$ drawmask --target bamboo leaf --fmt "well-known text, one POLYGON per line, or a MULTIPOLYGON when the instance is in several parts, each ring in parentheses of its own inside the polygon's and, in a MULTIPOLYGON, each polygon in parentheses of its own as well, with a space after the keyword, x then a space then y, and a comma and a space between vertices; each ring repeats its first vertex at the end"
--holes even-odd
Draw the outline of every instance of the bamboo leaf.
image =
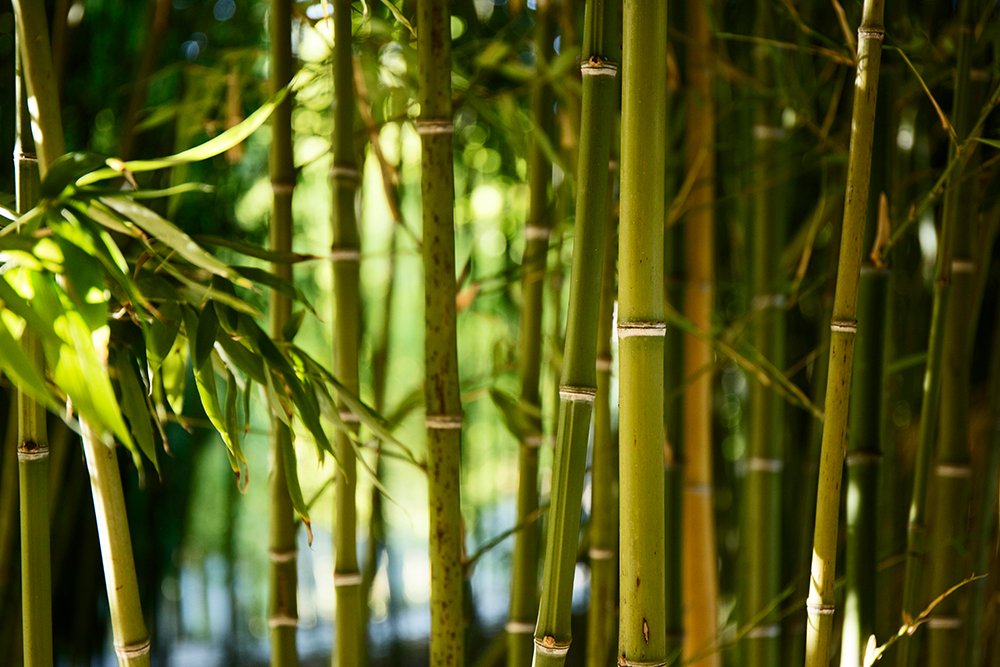
POLYGON ((292 505, 296 512, 301 517, 307 532, 309 545, 311 546, 313 537, 309 515, 308 507, 304 499, 298 477, 296 456, 291 429, 284 425, 276 426, 287 431, 287 437, 282 438, 281 454, 284 459, 287 488, 292 505))
POLYGON ((202 309, 197 325, 196 334, 193 344, 193 362, 196 367, 203 366, 209 358, 216 340, 219 329, 219 324, 215 309, 209 304, 202 309))
POLYGON ((0 370, 22 391, 38 402, 43 404, 52 411, 58 412, 59 406, 53 397, 43 375, 43 371, 26 355, 20 343, 9 330, 5 317, 0 317, 0 349, 4 350, 0 357, 0 370))
POLYGON ((241 254, 277 264, 294 263, 320 259, 320 256, 289 252, 281 252, 272 250, 259 246, 219 237, 207 235, 196 236, 197 241, 205 245, 223 247, 233 250, 241 254))
POLYGON ((62 195, 66 189, 86 174, 100 168, 104 163, 104 159, 97 154, 84 152, 74 152, 62 156, 57 159, 49 166, 41 183, 40 193, 43 198, 55 199, 62 195))
POLYGON ((988 139, 978 137, 973 140, 978 142, 994 148, 1000 149, 1000 140, 988 139))
POLYGON ((155 448, 155 443, 146 396, 134 365, 127 354, 117 353, 113 355, 115 369, 121 396, 121 405, 125 416, 131 427, 131 431, 139 450, 132 452, 137 469, 141 469, 140 451, 151 461, 158 475, 160 471, 155 448))
POLYGON ((381 0, 383 5, 385 5, 401 25, 408 30, 412 38, 416 38, 416 32, 413 26, 398 7, 390 0, 381 0))

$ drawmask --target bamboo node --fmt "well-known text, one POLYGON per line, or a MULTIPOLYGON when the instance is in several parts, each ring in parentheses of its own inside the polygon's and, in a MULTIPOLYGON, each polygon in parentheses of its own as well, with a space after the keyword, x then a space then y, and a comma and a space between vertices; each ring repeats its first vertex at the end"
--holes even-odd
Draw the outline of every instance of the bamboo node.
POLYGON ((332 179, 337 180, 354 183, 360 182, 360 175, 358 169, 352 165, 336 164, 335 162, 330 169, 329 174, 332 179))
POLYGON ((15 151, 14 158, 16 162, 24 162, 37 163, 38 161, 37 155, 34 153, 28 153, 15 151))
POLYGON ((878 27, 859 27, 858 34, 859 41, 863 39, 873 39, 882 42, 884 39, 884 28, 878 27))
POLYGON ((425 418, 425 425, 427 429, 436 430, 460 430, 462 427, 463 419, 462 415, 427 415, 425 418))
POLYGON ((530 224, 525 227, 525 236, 526 240, 546 240, 550 237, 551 230, 549 227, 538 225, 530 224))
POLYGON ((544 435, 539 433, 533 433, 525 436, 523 440, 524 446, 529 448, 536 449, 540 448, 543 443, 544 443, 545 439, 544 435))
POLYGON ((807 600, 806 604, 807 612, 814 614, 824 616, 835 614, 836 604, 828 604, 811 600, 807 600))
POLYGON ((616 77, 618 69, 615 64, 599 56, 591 56, 588 60, 581 62, 580 68, 582 76, 607 76, 616 77))
POLYGON ((855 334, 857 331, 857 322, 854 320, 832 320, 830 326, 831 333, 840 333, 855 334))
POLYGON ((785 131, 783 127, 779 126, 771 126, 760 124, 754 126, 752 131, 754 139, 760 141, 772 141, 781 139, 785 137, 785 131))
POLYGON ((780 637, 782 633, 782 627, 778 624, 770 624, 772 625, 760 626, 755 626, 748 631, 746 636, 749 638, 775 638, 780 637))
POLYGON ((272 193, 277 194, 291 195, 293 193, 295 185, 294 181, 287 181, 271 180, 272 193))
POLYGON ((613 361, 611 357, 607 356, 601 356, 596 359, 595 366, 597 371, 602 372, 610 371, 613 366, 613 361))
POLYGON ((747 470, 751 471, 760 472, 778 473, 782 471, 784 463, 782 459, 778 458, 772 458, 752 456, 747 459, 746 464, 747 470))
POLYGON ((356 248, 340 247, 335 247, 331 249, 329 257, 331 261, 335 263, 340 262, 358 262, 361 257, 360 249, 356 248))
POLYGON ((710 483, 689 483, 684 486, 684 492, 688 494, 703 496, 710 496, 713 492, 713 485, 710 483))
POLYGON ((360 424, 360 419, 355 413, 350 410, 346 409, 341 409, 338 413, 340 420, 346 424, 360 424))
POLYGON ((844 460, 849 467, 869 465, 877 465, 882 459, 882 455, 874 452, 865 452, 860 451, 848 453, 844 460))
POLYGON ((269 560, 273 563, 286 563, 295 561, 297 557, 297 551, 295 550, 282 551, 274 550, 269 550, 269 560))
POLYGON ((961 258, 957 259, 953 259, 951 265, 952 273, 971 274, 975 272, 975 262, 970 259, 961 258))
POLYGON ((936 475, 940 477, 959 479, 971 478, 971 466, 967 464, 938 464, 935 469, 936 475))
POLYGON ((753 296, 751 303, 751 308, 755 311, 770 308, 784 308, 786 304, 786 298, 784 294, 762 294, 753 296))
POLYGON ((560 386, 559 391, 559 395, 561 399, 571 402, 582 402, 593 403, 596 395, 596 388, 591 387, 569 386, 560 386))
POLYGON ((961 617, 955 616, 932 616, 927 620, 927 624, 930 629, 960 629, 963 625, 963 621, 961 617))
POLYGON ((49 455, 49 446, 45 443, 39 443, 29 440, 18 443, 17 450, 17 457, 19 462, 28 462, 47 459, 49 455))
POLYGON ((287 627, 298 627, 298 619, 299 618, 287 615, 276 615, 268 618, 268 625, 270 628, 287 627))
POLYGON ((363 580, 362 575, 358 572, 354 572, 352 573, 334 573, 333 579, 335 588, 343 588, 360 586, 363 580))
POLYGON ((115 645, 115 652, 118 657, 125 661, 145 656, 149 654, 151 649, 151 642, 148 638, 143 641, 137 643, 126 645, 115 645))
POLYGON ((568 652, 570 645, 570 641, 561 642, 551 635, 546 635, 540 639, 536 637, 534 641, 537 653, 550 656, 565 656, 568 652))
POLYGON ((524 634, 532 634, 535 628, 535 624, 529 622, 513 620, 509 620, 505 626, 505 630, 507 634, 523 635, 524 634))
POLYGON ((614 555, 614 551, 608 549, 590 548, 588 551, 588 556, 590 560, 605 561, 613 559, 614 555))
POLYGON ((638 661, 629 659, 623 654, 619 656, 618 663, 619 667, 665 667, 667 663, 663 661, 638 661))
POLYGON ((627 321, 618 323, 617 330, 618 338, 639 337, 664 337, 666 330, 666 323, 662 321, 627 321))
POLYGON ((454 134, 454 125, 451 119, 417 119, 415 122, 417 133, 422 136, 428 135, 447 134, 454 134))

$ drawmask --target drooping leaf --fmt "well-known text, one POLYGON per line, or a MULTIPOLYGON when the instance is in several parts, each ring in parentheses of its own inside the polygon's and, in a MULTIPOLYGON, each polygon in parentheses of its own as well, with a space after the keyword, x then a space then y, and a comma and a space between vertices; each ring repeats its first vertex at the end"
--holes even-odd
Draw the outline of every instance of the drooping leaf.
POLYGON ((197 241, 205 245, 223 247, 247 256, 278 264, 289 264, 320 259, 318 256, 291 252, 281 252, 227 238, 205 235, 196 236, 197 241))
POLYGON ((41 183, 40 193, 43 198, 56 199, 70 186, 83 176, 105 165, 105 159, 98 154, 83 152, 74 152, 59 157, 49 166, 41 183))
POLYGON ((121 404, 125 417, 129 423, 134 440, 138 447, 138 451, 132 451, 134 461, 137 469, 142 470, 141 459, 138 454, 140 450, 152 463, 157 474, 161 474, 155 448, 155 443, 145 391, 137 375, 136 367, 127 354, 117 353, 112 355, 121 397, 121 404))
POLYGON ((56 412, 60 409, 58 403, 54 399, 45 380, 42 369, 37 366, 25 353, 20 343, 9 330, 4 318, 0 316, 0 348, 3 352, 0 356, 0 370, 22 391, 29 395, 36 401, 43 404, 52 411, 56 412))
POLYGON ((303 496, 297 473, 297 460, 293 442, 292 431, 286 426, 282 424, 276 424, 276 428, 281 429, 285 432, 285 437, 280 438, 280 454, 283 458, 287 488, 292 505, 296 512, 302 519, 308 534, 308 542, 311 546, 312 538, 311 523, 309 517, 308 507, 303 496))
POLYGON ((209 358, 215 343, 219 329, 219 324, 215 309, 208 303, 202 310, 197 323, 196 335, 193 344, 193 362, 196 367, 202 367, 209 358))

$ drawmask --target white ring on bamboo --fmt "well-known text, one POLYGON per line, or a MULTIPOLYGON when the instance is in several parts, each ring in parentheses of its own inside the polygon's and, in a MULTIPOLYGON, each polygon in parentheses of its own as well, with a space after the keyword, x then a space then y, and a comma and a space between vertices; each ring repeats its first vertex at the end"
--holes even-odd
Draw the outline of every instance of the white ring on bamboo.
POLYGON ((268 625, 270 628, 285 627, 298 627, 298 618, 285 615, 279 615, 268 618, 268 625))
POLYGON ((609 171, 614 172, 620 170, 620 160, 613 158, 609 158, 609 171))
POLYGON ((297 553, 295 550, 285 551, 279 551, 271 550, 269 553, 269 560, 273 563, 286 563, 295 561, 297 557, 297 553))
POLYGON ((596 389, 591 387, 565 386, 559 387, 559 395, 561 399, 572 402, 582 402, 593 403, 596 395, 596 389))
POLYGON ((755 125, 753 128, 753 138, 757 140, 775 140, 784 138, 785 134, 784 128, 779 126, 755 125))
POLYGON ((596 560, 601 561, 610 560, 614 557, 614 553, 612 550, 596 548, 590 548, 588 551, 588 557, 592 560, 596 560))
POLYGON ((343 409, 338 412, 339 419, 346 424, 359 424, 360 420, 358 416, 353 412, 347 409, 343 409))
POLYGON ((971 274, 975 272, 975 262, 969 259, 953 259, 951 265, 952 273, 958 273, 971 274))
POLYGON ((612 358, 608 357, 598 357, 595 362, 595 366, 597 371, 610 371, 613 366, 613 362, 612 358))
POLYGON ((955 616, 933 616, 927 620, 928 627, 934 629, 957 629, 963 627, 963 622, 962 618, 955 616))
POLYGON ((971 466, 966 464, 938 464, 935 469, 937 476, 942 477, 958 479, 971 478, 971 466))
POLYGON ((880 28, 873 28, 859 27, 858 32, 859 40, 866 38, 870 39, 874 39, 880 42, 884 40, 884 29, 880 28))
POLYGON ((752 298, 751 305, 752 310, 762 310, 768 308, 784 308, 786 304, 786 296, 783 294, 764 294, 762 295, 757 295, 752 298))
POLYGON ((425 425, 427 429, 438 430, 461 430, 464 418, 460 415, 427 415, 425 418, 425 425))
POLYGON ((617 75, 618 69, 616 65, 607 61, 601 60, 596 62, 589 60, 581 63, 580 69, 583 76, 607 76, 614 77, 617 75))
POLYGON ((271 181, 271 185, 273 193, 278 194, 292 194, 295 186, 294 182, 271 181))
POLYGON ((627 667, 666 667, 666 662, 660 661, 656 662, 634 661, 621 656, 618 663, 620 666, 627 667))
POLYGON ((746 636, 749 638, 775 638, 780 637, 782 633, 782 627, 778 624, 771 624, 773 625, 761 626, 756 626, 749 630, 746 636))
POLYGON ((360 586, 363 580, 361 573, 345 573, 339 574, 335 573, 333 577, 334 584, 336 588, 342 588, 360 586))
POLYGON ((19 152, 15 151, 14 156, 15 161, 24 162, 28 162, 37 163, 38 159, 36 154, 19 152))
POLYGON ((806 605, 807 611, 819 615, 834 615, 836 606, 835 604, 826 604, 821 602, 807 601, 806 605))
POLYGON ((356 182, 358 181, 360 177, 358 169, 352 166, 342 165, 335 165, 330 168, 330 176, 334 179, 341 179, 356 182))
POLYGON ((535 628, 535 624, 530 622, 511 620, 505 626, 505 631, 509 634, 532 634, 535 628))
POLYGON ((151 649, 151 641, 148 639, 142 642, 125 646, 115 645, 115 652, 118 657, 127 660, 141 657, 149 654, 151 649))
POLYGON ((39 448, 28 450, 23 450, 18 447, 17 456, 19 462, 28 462, 46 459, 49 457, 49 447, 39 447, 39 448))
POLYGON ((870 452, 852 452, 847 455, 845 461, 849 467, 865 465, 874 465, 881 461, 882 458, 881 454, 870 452))
POLYGON ((783 470, 784 462, 781 458, 754 457, 747 458, 746 466, 748 470, 762 472, 778 473, 783 470))
POLYGON ((544 655, 553 656, 565 656, 568 652, 570 646, 570 642, 559 643, 551 636, 546 636, 542 639, 535 638, 534 643, 538 652, 544 655))
POLYGON ((831 322, 830 327, 831 332, 840 333, 846 333, 855 334, 857 330, 857 322, 850 320, 835 320, 831 322))
POLYGON ((629 322, 620 322, 617 327, 618 338, 639 337, 664 337, 666 330, 666 323, 662 321, 633 321, 629 322))
POLYGON ((549 238, 551 230, 547 227, 539 225, 532 225, 534 224, 525 226, 525 236, 526 240, 545 240, 549 238))
POLYGON ((524 441, 524 446, 535 449, 540 448, 544 441, 544 436, 541 434, 530 434, 525 436, 524 441))
POLYGON ((445 134, 453 134, 454 130, 454 125, 451 120, 435 119, 418 119, 415 123, 418 134, 422 136, 426 135, 445 134))
POLYGON ((691 483, 684 486, 684 492, 693 495, 708 496, 713 493, 713 485, 709 483, 691 483))
POLYGON ((359 261, 361 257, 361 251, 357 248, 332 248, 329 257, 332 262, 355 262, 359 261))

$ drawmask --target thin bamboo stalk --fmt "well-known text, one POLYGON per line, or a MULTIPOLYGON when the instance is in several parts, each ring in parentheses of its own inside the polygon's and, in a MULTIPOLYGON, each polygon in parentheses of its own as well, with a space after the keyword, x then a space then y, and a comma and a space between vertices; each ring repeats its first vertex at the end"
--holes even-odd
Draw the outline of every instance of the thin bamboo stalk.
POLYGON ((458 378, 454 223, 453 122, 451 89, 450 4, 445 0, 420 0, 417 6, 418 75, 421 107, 417 128, 422 142, 423 256, 425 275, 425 394, 428 455, 431 585, 431 632, 430 663, 432 667, 463 665, 464 645, 461 493, 460 488, 462 408, 458 378))
MULTIPOLYGON (((286 449, 293 446, 289 427, 274 416, 272 423, 271 459, 272 467, 269 482, 270 516, 269 541, 269 619, 272 667, 296 667, 299 661, 296 648, 297 612, 297 567, 296 528, 291 500, 287 484, 287 474, 298 474, 293 470, 286 470, 286 449)), ((272 115, 272 132, 270 156, 270 176, 273 194, 273 209, 270 231, 270 245, 273 250, 286 253, 292 250, 292 199, 296 177, 294 165, 291 122, 292 100, 287 96, 275 109, 272 115)), ((293 75, 291 0, 272 0, 269 15, 270 59, 270 88, 275 94, 287 85, 293 75)), ((291 299, 272 289, 270 309, 270 329, 273 336, 280 338, 291 315, 291 299)), ((274 264, 271 271, 279 278, 290 282, 292 278, 291 266, 287 264, 274 264)))
MULTIPOLYGON (((522 303, 519 334, 519 372, 521 379, 520 401, 528 413, 519 451, 517 513, 519 523, 524 522, 539 509, 538 457, 543 438, 541 391, 542 320, 547 254, 554 219, 550 197, 552 163, 538 138, 532 141, 528 159, 530 186, 529 216, 525 228, 525 248, 522 263, 522 303)), ((538 568, 540 531, 537 523, 531 523, 516 533, 513 554, 510 611, 506 628, 508 636, 507 667, 528 667, 531 662, 535 613, 538 607, 538 568)), ((542 75, 554 55, 554 24, 549 0, 541 0, 536 5, 534 45, 539 74, 532 98, 531 110, 536 132, 551 142, 554 132, 553 93, 542 75)))
MULTIPOLYGON (((612 330, 614 315, 617 216, 609 212, 606 229, 606 243, 602 274, 600 317, 598 324, 596 370, 597 389, 594 411, 594 439, 591 472, 591 515, 589 529, 589 558, 591 575, 590 600, 588 614, 586 659, 588 667, 603 667, 611 662, 615 647, 614 639, 617 623, 618 500, 617 451, 618 442, 613 431, 611 410, 612 330)), ((617 171, 617 160, 612 160, 609 177, 612 187, 617 171)), ((609 208, 614 210, 613 198, 609 197, 609 208)))
POLYGON ((888 271, 868 265, 861 268, 858 292, 858 322, 849 425, 850 434, 847 457, 847 529, 845 613, 841 644, 840 667, 860 667, 868 637, 875 634, 878 503, 878 481, 881 456, 881 407, 883 338, 888 271))
MULTIPOLYGON (((53 660, 51 554, 48 499, 49 467, 49 448, 45 408, 23 392, 17 391, 17 453, 18 461, 21 552, 23 659, 26 667, 51 665, 53 660)), ((25 86, 20 71, 23 58, 17 48, 15 82, 16 126, 14 157, 17 211, 23 215, 37 203, 39 193, 39 168, 32 141, 25 86)), ((28 357, 42 363, 43 353, 40 344, 30 331, 24 331, 22 344, 28 357)))
MULTIPOLYGON (((358 372, 359 341, 361 326, 361 307, 359 291, 360 241, 355 211, 355 200, 360 174, 355 154, 354 137, 355 102, 353 66, 351 0, 333 0, 334 44, 333 72, 335 104, 334 115, 334 152, 330 178, 333 196, 332 239, 334 319, 334 374, 347 389, 357 395, 359 387, 358 372)), ((342 667, 357 667, 362 664, 362 646, 366 634, 362 609, 362 580, 357 559, 357 472, 352 437, 357 431, 357 418, 342 405, 342 419, 349 424, 351 432, 341 429, 336 433, 334 444, 338 462, 335 491, 334 547, 336 556, 334 575, 337 602, 334 665, 342 667)))
MULTIPOLYGON (((700 667, 714 667, 720 664, 720 654, 710 648, 717 638, 718 592, 712 469, 712 418, 713 354, 708 342, 693 336, 684 338, 685 384, 683 410, 684 446, 683 555, 684 659, 700 667)), ((714 294, 715 117, 710 14, 714 4, 703 0, 687 0, 687 15, 689 43, 687 55, 687 131, 685 135, 685 159, 688 170, 698 173, 688 197, 690 210, 685 219, 684 240, 687 269, 684 302, 685 315, 702 331, 711 331, 714 294)))
POLYGON ((616 36, 617 6, 612 0, 588 0, 585 10, 585 25, 581 69, 583 80, 581 129, 578 149, 576 215, 566 335, 560 380, 556 443, 546 541, 549 547, 545 554, 539 611, 534 638, 534 667, 563 666, 571 643, 571 606, 588 438, 596 391, 596 361, 599 300, 592 297, 600 292, 607 212, 607 165, 609 160, 614 111, 616 66, 610 56, 616 36))
POLYGON ((842 469, 844 462, 857 308, 857 295, 869 186, 883 26, 884 0, 865 0, 858 35, 858 60, 853 107, 844 212, 837 276, 832 316, 828 382, 825 401, 825 416, 821 454, 809 596, 806 603, 808 618, 805 665, 809 667, 826 667, 829 663, 833 630, 834 594, 842 469))
POLYGON ((48 166, 65 152, 65 144, 58 91, 58 82, 54 74, 44 2, 13 0, 17 34, 22 55, 22 72, 30 98, 34 98, 35 104, 29 105, 32 124, 32 132, 42 177, 48 166))
POLYGON ((665 440, 663 375, 665 319, 664 300, 660 287, 663 283, 664 259, 663 251, 665 183, 665 161, 648 157, 666 155, 666 128, 667 4, 658 0, 629 0, 624 3, 623 24, 622 150, 621 217, 619 261, 619 313, 618 326, 620 394, 620 588, 619 665, 665 665, 667 659, 664 555, 665 550, 664 479, 661 463, 665 440))

